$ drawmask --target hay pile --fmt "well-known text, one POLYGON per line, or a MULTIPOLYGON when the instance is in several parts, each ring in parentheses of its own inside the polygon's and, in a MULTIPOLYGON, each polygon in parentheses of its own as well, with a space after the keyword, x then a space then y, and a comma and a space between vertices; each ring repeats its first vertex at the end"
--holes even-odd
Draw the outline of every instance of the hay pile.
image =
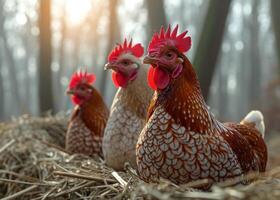
MULTIPOLYGON (((191 189, 190 186, 197 186, 205 182, 201 181, 182 186, 175 185, 163 180, 160 184, 147 184, 142 182, 135 173, 136 172, 127 165, 126 172, 115 172, 104 165, 103 161, 97 158, 95 160, 81 155, 70 155, 65 152, 63 148, 67 121, 67 116, 63 115, 59 115, 54 117, 34 118, 24 116, 9 123, 4 124, 0 124, 0 199, 8 200, 9 199, 187 199, 276 199, 280 199, 280 168, 275 168, 263 175, 257 177, 257 181, 247 186, 242 185, 229 187, 228 186, 233 185, 236 180, 232 180, 231 182, 223 183, 213 186, 211 192, 204 192, 197 190, 191 189)), ((246 178, 256 178, 256 175, 251 174, 246 178)))

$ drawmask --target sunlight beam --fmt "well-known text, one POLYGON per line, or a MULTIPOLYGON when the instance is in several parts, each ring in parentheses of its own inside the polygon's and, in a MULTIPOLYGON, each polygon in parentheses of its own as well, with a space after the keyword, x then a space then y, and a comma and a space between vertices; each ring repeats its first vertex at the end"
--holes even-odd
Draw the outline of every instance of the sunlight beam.
POLYGON ((70 24, 75 25, 82 23, 82 22, 85 18, 91 9, 91 1, 89 0, 65 0, 66 6, 66 10, 67 16, 65 16, 67 20, 70 24))

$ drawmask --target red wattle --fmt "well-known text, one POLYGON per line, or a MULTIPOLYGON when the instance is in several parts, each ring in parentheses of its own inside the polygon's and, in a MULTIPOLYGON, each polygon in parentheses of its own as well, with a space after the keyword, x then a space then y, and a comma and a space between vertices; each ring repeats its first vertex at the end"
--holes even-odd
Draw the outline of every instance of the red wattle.
POLYGON ((157 90, 157 87, 154 81, 154 72, 155 70, 151 65, 148 72, 148 83, 151 88, 151 89, 156 90, 157 90))
POLYGON ((82 104, 81 103, 81 98, 80 100, 77 96, 73 95, 71 99, 73 104, 78 105, 82 104))
POLYGON ((151 88, 155 90, 159 89, 163 89, 167 87, 170 81, 170 78, 168 73, 160 68, 161 67, 154 67, 156 68, 150 67, 148 75, 148 81, 151 88))
POLYGON ((127 83, 129 79, 128 78, 124 76, 120 73, 113 71, 112 74, 112 78, 113 82, 116 87, 125 87, 125 86, 127 83))
POLYGON ((161 69, 158 66, 155 70, 154 75, 154 80, 156 84, 159 89, 163 89, 167 87, 170 81, 170 79, 169 74, 165 71, 161 69))

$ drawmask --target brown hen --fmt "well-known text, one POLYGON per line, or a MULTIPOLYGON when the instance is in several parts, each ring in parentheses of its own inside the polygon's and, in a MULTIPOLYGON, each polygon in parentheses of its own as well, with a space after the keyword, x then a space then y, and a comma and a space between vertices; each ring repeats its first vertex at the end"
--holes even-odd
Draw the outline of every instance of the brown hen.
POLYGON ((72 95, 72 101, 76 106, 71 117, 68 129, 66 136, 66 150, 71 153, 77 153, 86 155, 91 156, 96 155, 103 156, 102 151, 102 140, 105 128, 109 113, 108 109, 104 102, 102 97, 96 89, 91 85, 95 80, 94 74, 83 73, 81 72, 77 72, 72 76, 67 93, 72 95))
POLYGON ((264 135, 264 126, 262 114, 258 111, 253 111, 247 115, 241 123, 222 123, 215 119, 209 110, 202 96, 199 83, 195 72, 192 65, 183 53, 190 49, 191 43, 191 38, 187 35, 187 31, 177 36, 178 26, 171 32, 170 25, 166 32, 162 28, 160 33, 155 33, 149 45, 148 52, 148 56, 145 57, 144 62, 151 64, 149 72, 149 84, 155 90, 154 97, 150 105, 147 123, 140 135, 137 144, 136 151, 138 171, 141 178, 147 182, 156 181, 160 178, 168 179, 177 184, 182 184, 201 179, 208 179, 212 182, 223 181, 227 179, 245 174, 251 171, 260 172, 265 171, 267 159, 267 149, 263 139, 264 135))

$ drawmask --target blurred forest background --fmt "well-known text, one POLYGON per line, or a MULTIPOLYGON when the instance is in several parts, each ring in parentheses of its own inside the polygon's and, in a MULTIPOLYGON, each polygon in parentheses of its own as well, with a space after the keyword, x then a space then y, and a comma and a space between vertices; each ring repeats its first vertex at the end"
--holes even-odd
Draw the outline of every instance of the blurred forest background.
POLYGON ((95 86, 103 95, 109 107, 116 90, 113 86, 110 74, 103 71, 103 67, 107 60, 107 55, 117 42, 122 42, 124 37, 133 37, 135 42, 141 42, 146 46, 154 31, 159 30, 160 26, 170 24, 174 26, 178 23, 181 29, 188 29, 193 41, 193 45, 187 55, 195 66, 199 77, 204 95, 213 113, 222 120, 239 120, 252 109, 261 109, 264 113, 267 126, 270 130, 280 130, 280 35, 280 1, 274 0, 132 0, 0 0, 0 121, 8 120, 13 116, 18 116, 24 114, 39 115, 51 109, 54 113, 69 110, 72 106, 65 92, 71 74, 80 67, 86 66, 88 71, 96 73, 97 79, 95 86))

